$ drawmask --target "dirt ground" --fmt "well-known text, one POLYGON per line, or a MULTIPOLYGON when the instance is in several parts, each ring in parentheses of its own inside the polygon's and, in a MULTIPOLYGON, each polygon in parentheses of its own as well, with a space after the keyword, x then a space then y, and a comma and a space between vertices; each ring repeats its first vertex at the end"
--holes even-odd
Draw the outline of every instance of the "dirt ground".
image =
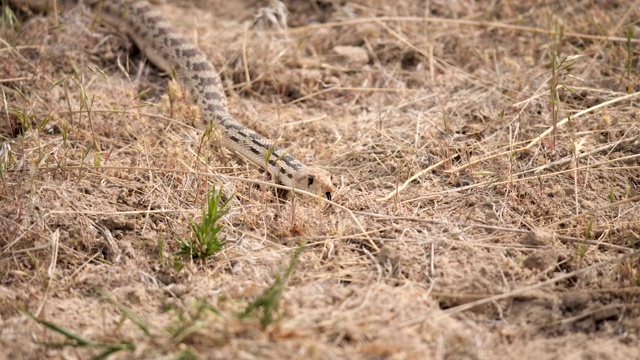
POLYGON ((270 181, 260 170, 209 141, 193 123, 198 113, 177 83, 160 73, 124 35, 96 21, 94 12, 79 4, 44 14, 4 3, 0 35, 0 359, 87 359, 113 350, 111 358, 302 359, 640 359, 640 1, 472 1, 290 0, 282 6, 264 1, 155 1, 174 25, 197 43, 221 73, 234 117, 282 146, 306 164, 330 170, 336 189, 333 204, 300 194, 280 202, 268 186, 257 186, 248 180, 270 181), (231 199, 229 213, 221 219, 226 246, 205 261, 178 255, 178 241, 192 238, 190 223, 200 221, 208 190, 216 187, 231 199), (273 320, 263 306, 243 317, 243 311, 279 283, 300 242, 305 249, 275 304, 273 320))

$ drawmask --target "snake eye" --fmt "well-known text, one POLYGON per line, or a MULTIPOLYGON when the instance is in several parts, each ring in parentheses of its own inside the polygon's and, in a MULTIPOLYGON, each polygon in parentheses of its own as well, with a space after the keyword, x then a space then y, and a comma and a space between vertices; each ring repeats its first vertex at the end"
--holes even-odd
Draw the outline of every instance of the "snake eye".
POLYGON ((308 176, 308 186, 311 186, 312 185, 314 181, 314 177, 312 176, 308 176))

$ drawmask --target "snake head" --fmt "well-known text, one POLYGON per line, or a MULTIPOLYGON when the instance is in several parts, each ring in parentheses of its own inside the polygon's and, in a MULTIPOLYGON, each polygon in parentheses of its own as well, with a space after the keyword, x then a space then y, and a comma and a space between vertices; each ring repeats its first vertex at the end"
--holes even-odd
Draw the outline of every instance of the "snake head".
POLYGON ((294 182, 293 187, 316 194, 324 194, 328 200, 331 200, 334 189, 331 179, 330 173, 322 169, 316 168, 303 168, 295 173, 293 180, 294 182))

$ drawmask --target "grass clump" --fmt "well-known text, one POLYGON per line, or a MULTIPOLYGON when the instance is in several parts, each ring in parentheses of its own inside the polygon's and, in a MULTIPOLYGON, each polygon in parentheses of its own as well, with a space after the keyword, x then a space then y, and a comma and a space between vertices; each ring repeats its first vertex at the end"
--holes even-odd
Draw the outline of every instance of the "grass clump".
POLYGON ((300 244, 295 250, 287 267, 282 274, 278 274, 272 284, 265 291, 246 307, 244 311, 238 315, 240 319, 245 319, 254 316, 260 319, 260 323, 263 330, 281 318, 282 314, 279 303, 287 283, 298 263, 301 254, 304 249, 304 244, 300 244))
POLYGON ((214 187, 212 191, 207 194, 207 207, 202 212, 202 219, 200 223, 192 222, 191 227, 193 235, 191 239, 187 240, 178 240, 179 250, 177 255, 187 255, 194 259, 205 259, 221 250, 225 243, 224 239, 219 235, 224 226, 218 223, 221 218, 228 213, 228 205, 231 198, 222 201, 223 194, 222 189, 218 190, 214 187))
POLYGON ((127 351, 131 352, 135 350, 135 345, 131 342, 127 341, 111 342, 96 342, 85 338, 76 333, 65 328, 55 323, 42 319, 38 318, 30 313, 26 312, 24 314, 26 315, 37 323, 44 326, 46 328, 65 337, 66 341, 62 342, 50 342, 42 343, 40 344, 52 348, 61 348, 69 346, 81 348, 92 348, 102 350, 99 354, 92 357, 92 359, 105 359, 111 355, 123 351, 127 351))

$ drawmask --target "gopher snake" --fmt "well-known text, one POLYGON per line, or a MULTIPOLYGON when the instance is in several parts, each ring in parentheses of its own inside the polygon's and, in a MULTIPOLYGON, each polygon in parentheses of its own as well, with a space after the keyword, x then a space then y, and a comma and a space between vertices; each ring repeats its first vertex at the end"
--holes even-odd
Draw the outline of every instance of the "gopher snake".
MULTIPOLYGON (((228 112, 227 101, 221 82, 216 70, 199 48, 173 27, 169 21, 155 8, 146 1, 126 0, 88 0, 101 19, 129 36, 149 59, 162 70, 170 74, 174 74, 188 91, 200 109, 206 123, 212 123, 219 134, 223 146, 249 160, 260 167, 266 167, 270 174, 282 185, 308 191, 317 194, 324 194, 330 201, 333 188, 330 174, 325 170, 307 167, 267 139, 236 121, 228 112)), ((38 10, 45 10, 51 2, 50 0, 10 0, 15 3, 27 5, 38 10)))

